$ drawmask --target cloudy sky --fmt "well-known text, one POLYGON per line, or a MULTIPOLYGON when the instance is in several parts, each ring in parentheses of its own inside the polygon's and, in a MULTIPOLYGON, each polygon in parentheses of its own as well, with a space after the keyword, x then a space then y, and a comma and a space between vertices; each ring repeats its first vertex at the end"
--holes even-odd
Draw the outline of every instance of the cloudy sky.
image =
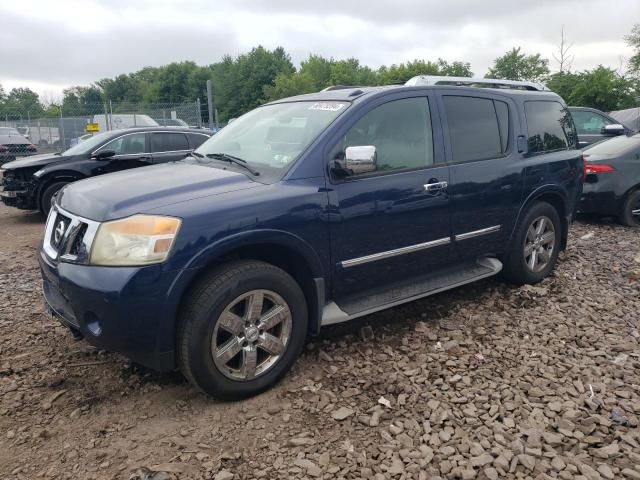
POLYGON ((296 65, 311 52, 337 58, 355 57, 372 67, 420 58, 469 61, 476 75, 483 75, 494 59, 513 46, 520 46, 528 53, 539 52, 551 60, 551 69, 558 67, 551 57, 559 40, 561 25, 572 43, 573 70, 592 68, 600 63, 618 69, 632 53, 622 39, 640 19, 640 0, 546 0, 526 1, 504 0, 311 0, 214 0, 55 0, 0 1, 0 83, 6 91, 17 86, 27 86, 50 98, 59 96, 63 88, 134 71, 146 66, 157 66, 175 61, 192 60, 199 64, 216 63, 225 53, 237 55, 259 44, 269 48, 284 46, 296 65))

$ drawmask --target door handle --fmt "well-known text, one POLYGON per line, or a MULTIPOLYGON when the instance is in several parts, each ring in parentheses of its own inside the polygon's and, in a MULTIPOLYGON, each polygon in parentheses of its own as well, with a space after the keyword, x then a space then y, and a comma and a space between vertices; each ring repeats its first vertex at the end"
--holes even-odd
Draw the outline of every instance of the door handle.
POLYGON ((440 182, 430 183, 424 185, 425 190, 428 192, 432 192, 446 189, 448 186, 448 182, 444 181, 440 182))

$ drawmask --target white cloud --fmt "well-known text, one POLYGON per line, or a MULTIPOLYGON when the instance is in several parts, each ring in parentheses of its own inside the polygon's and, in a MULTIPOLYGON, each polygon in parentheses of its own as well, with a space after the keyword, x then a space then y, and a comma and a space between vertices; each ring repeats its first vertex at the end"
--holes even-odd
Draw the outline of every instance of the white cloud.
POLYGON ((601 64, 615 68, 620 67, 622 58, 632 55, 623 38, 640 16, 640 2, 636 0, 617 0, 613 9, 598 0, 539 0, 535 2, 515 2, 511 0, 459 0, 453 3, 437 0, 325 0, 321 2, 302 2, 298 0, 220 0, 213 2, 202 0, 112 0, 108 2, 61 0, 22 0, 0 4, 0 17, 4 26, 0 29, 0 83, 7 90, 16 86, 28 86, 42 93, 61 92, 62 88, 134 71, 148 65, 157 66, 175 61, 192 60, 200 64, 215 63, 225 54, 237 55, 259 44, 269 48, 283 46, 296 63, 313 53, 340 58, 355 57, 372 67, 420 58, 469 61, 475 74, 483 75, 495 58, 514 46, 521 46, 526 52, 543 54, 556 67, 552 57, 564 23, 567 38, 573 42, 574 70, 583 70, 601 64))

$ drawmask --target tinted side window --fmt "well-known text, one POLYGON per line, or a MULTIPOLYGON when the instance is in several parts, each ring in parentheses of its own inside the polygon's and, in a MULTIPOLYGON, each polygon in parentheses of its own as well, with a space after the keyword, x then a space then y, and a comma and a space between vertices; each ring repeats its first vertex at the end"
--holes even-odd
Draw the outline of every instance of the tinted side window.
POLYGON ((189 150, 189 145, 186 136, 182 133, 151 133, 151 140, 152 152, 164 152, 185 150, 189 150))
POLYGON ((138 133, 121 136, 106 144, 97 151, 114 150, 116 155, 129 155, 143 153, 146 151, 145 144, 145 133, 138 133))
POLYGON ((573 118, 578 134, 600 134, 603 127, 612 123, 599 114, 587 111, 574 111, 571 114, 573 118))
POLYGON ((189 138, 191 144, 191 148, 197 148, 209 138, 208 136, 200 134, 187 134, 189 138))
POLYGON ((500 123, 498 119, 497 108, 492 99, 458 96, 444 96, 443 98, 452 151, 452 162, 463 162, 487 159, 502 156, 508 147, 509 118, 508 107, 504 102, 494 102, 503 105, 499 106, 500 116, 500 123))
POLYGON ((424 167, 434 165, 433 141, 431 119, 428 101, 425 97, 416 97, 392 101, 377 107, 364 115, 348 132, 334 149, 332 153, 332 159, 343 159, 346 148, 352 146, 375 146, 377 153, 377 167, 376 172, 383 172, 424 167))
POLYGON ((527 120, 528 134, 528 147, 529 153, 549 152, 566 149, 575 145, 575 138, 573 122, 567 109, 563 107, 560 103, 553 101, 527 101, 525 104, 525 115, 527 120))

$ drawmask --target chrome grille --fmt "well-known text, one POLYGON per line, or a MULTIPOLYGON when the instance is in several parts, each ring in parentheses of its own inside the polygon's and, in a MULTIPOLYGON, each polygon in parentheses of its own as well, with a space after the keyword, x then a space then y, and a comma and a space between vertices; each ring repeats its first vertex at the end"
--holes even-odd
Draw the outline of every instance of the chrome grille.
POLYGON ((48 257, 54 260, 59 260, 71 263, 75 263, 88 264, 90 252, 93 239, 99 226, 98 222, 86 219, 72 214, 62 209, 55 203, 51 209, 47 220, 43 242, 43 248, 48 257))

